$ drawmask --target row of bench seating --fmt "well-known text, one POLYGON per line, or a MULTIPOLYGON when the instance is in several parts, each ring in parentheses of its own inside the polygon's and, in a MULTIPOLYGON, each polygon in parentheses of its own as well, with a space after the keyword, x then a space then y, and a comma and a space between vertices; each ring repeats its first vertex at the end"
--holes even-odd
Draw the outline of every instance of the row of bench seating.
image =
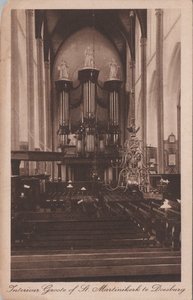
POLYGON ((130 218, 141 227, 144 231, 149 233, 152 237, 153 234, 159 243, 179 249, 181 241, 180 242, 181 230, 181 217, 179 204, 173 203, 170 200, 171 208, 165 210, 160 208, 162 202, 158 203, 154 201, 140 200, 142 201, 128 201, 127 197, 124 192, 119 191, 115 192, 105 191, 104 196, 104 201, 106 206, 108 207, 109 211, 118 211, 118 208, 128 215, 129 219, 130 218))
POLYGON ((179 238, 172 244, 176 240, 171 238, 172 228, 180 223, 180 212, 172 208, 167 214, 159 208, 158 204, 151 201, 142 200, 138 201, 129 200, 125 193, 118 191, 112 193, 108 191, 102 191, 99 201, 86 201, 70 210, 43 212, 39 211, 23 212, 17 216, 21 220, 18 232, 24 232, 21 236, 13 235, 11 266, 11 281, 52 281, 108 280, 112 281, 124 279, 128 281, 137 280, 144 276, 144 282, 151 276, 162 276, 161 281, 165 278, 180 280, 181 266, 181 259, 179 238))
POLYGON ((174 252, 166 248, 126 248, 108 249, 76 251, 70 252, 64 251, 52 254, 50 250, 46 255, 41 253, 32 255, 28 254, 24 255, 13 255, 11 263, 12 272, 11 275, 12 281, 45 281, 49 280, 60 281, 83 281, 87 280, 92 281, 96 280, 99 281, 111 280, 115 281, 120 280, 123 276, 125 281, 132 281, 134 277, 136 281, 141 277, 145 282, 149 276, 155 281, 155 276, 162 276, 161 282, 167 280, 167 276, 172 276, 176 280, 180 280, 180 268, 181 263, 180 252, 176 251, 174 252))

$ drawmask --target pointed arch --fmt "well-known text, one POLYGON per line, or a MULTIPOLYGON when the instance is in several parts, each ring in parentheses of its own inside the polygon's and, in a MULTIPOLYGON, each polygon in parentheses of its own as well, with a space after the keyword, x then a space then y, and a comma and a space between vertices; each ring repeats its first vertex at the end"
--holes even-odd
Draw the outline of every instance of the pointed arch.
POLYGON ((164 137, 166 140, 168 136, 172 131, 177 137, 177 129, 178 125, 177 122, 177 107, 180 100, 179 99, 181 84, 181 51, 180 42, 176 43, 171 54, 168 66, 168 70, 166 76, 165 86, 164 107, 164 137))
MULTIPOLYGON (((181 51, 180 42, 177 42, 175 46, 172 53, 171 58, 169 65, 169 69, 167 78, 168 84, 168 92, 170 93, 174 93, 179 94, 181 81, 181 63, 180 65, 181 57, 181 51)), ((176 104, 178 104, 179 98, 180 97, 176 97, 176 104)))

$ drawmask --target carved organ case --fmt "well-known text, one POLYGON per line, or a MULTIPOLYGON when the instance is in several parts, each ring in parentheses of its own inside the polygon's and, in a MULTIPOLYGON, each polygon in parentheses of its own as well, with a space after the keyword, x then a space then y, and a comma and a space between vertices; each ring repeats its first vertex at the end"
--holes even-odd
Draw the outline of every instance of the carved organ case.
MULTIPOLYGON (((92 179, 93 168, 100 179, 108 182, 113 181, 115 171, 112 166, 115 161, 119 159, 121 146, 120 140, 123 133, 120 125, 121 101, 124 101, 123 96, 123 70, 121 58, 111 42, 95 31, 95 44, 91 43, 87 40, 87 33, 90 33, 88 29, 83 29, 80 33, 75 35, 75 39, 65 43, 55 60, 54 71, 53 75, 56 98, 54 102, 57 107, 57 118, 58 130, 55 139, 55 148, 64 153, 64 159, 62 163, 67 169, 71 169, 71 173, 77 174, 75 169, 80 168, 84 169, 92 179), (70 53, 68 48, 73 49, 74 45, 81 50, 79 54, 72 51, 70 53), (81 36, 86 40, 85 45, 82 47, 81 36), (74 54, 75 60, 71 59, 74 54)), ((62 181, 70 176, 64 175, 62 181)), ((85 178, 73 178, 79 180, 81 180, 85 178)))

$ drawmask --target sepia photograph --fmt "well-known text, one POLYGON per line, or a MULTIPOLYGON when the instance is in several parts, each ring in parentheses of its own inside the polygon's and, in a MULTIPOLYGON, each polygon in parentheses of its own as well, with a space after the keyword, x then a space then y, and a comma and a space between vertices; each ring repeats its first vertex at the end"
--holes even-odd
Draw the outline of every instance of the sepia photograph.
MULTIPOLYGON (((8 153, 9 167, 9 203, 6 212, 9 218, 9 273, 6 293, 33 293, 50 296, 54 293, 61 293, 63 297, 92 292, 92 298, 99 294, 101 299, 115 299, 120 291, 120 299, 130 296, 132 292, 141 297, 143 292, 150 292, 158 299, 169 299, 169 294, 184 299, 186 290, 183 286, 182 265, 183 253, 187 240, 184 235, 189 233, 181 215, 186 218, 183 202, 191 197, 189 181, 185 192, 184 178, 190 174, 188 169, 185 177, 185 160, 189 154, 182 155, 187 142, 183 135, 186 129, 180 105, 188 107, 182 83, 183 41, 183 9, 179 7, 135 7, 100 7, 94 6, 61 7, 15 7, 9 10, 10 41, 9 55, 9 100, 10 132, 8 153), (103 298, 103 294, 109 294, 107 298, 103 298), (164 292, 170 293, 164 298, 164 292), (65 284, 71 284, 69 289, 65 284)), ((191 127, 186 133, 192 134, 191 127)), ((187 125, 191 126, 187 115, 187 125)))

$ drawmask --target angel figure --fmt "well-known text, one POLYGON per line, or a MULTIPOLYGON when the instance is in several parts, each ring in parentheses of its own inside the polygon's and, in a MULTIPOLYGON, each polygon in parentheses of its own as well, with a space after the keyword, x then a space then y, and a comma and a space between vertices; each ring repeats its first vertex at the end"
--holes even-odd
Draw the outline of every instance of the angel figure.
POLYGON ((59 74, 59 78, 60 80, 65 79, 69 79, 68 68, 68 66, 65 60, 63 59, 62 58, 60 65, 58 67, 59 74))
POLYGON ((120 67, 113 58, 109 64, 110 67, 109 76, 110 79, 119 79, 118 76, 118 74, 120 67))
POLYGON ((85 56, 84 67, 93 68, 94 68, 94 51, 88 46, 85 51, 85 56))

